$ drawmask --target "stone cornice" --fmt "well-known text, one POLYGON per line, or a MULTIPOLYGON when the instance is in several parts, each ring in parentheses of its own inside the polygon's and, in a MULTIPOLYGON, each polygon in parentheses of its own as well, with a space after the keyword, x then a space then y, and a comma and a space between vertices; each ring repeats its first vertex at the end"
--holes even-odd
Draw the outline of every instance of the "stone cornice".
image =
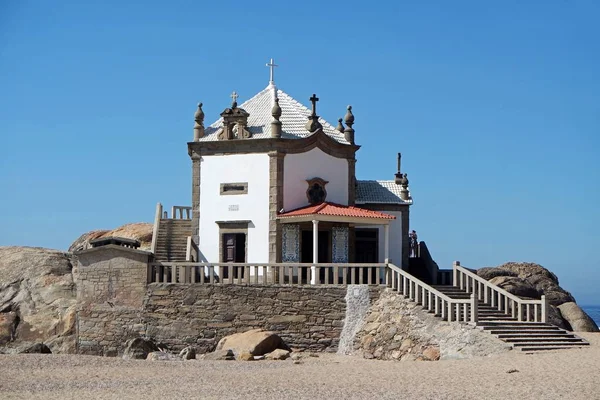
POLYGON ((278 152, 290 154, 307 152, 317 147, 325 153, 337 158, 354 159, 356 151, 361 147, 357 145, 339 143, 325 134, 321 129, 319 129, 307 137, 298 139, 271 138, 261 139, 239 139, 223 141, 210 141, 188 142, 188 153, 192 159, 196 156, 224 154, 222 155, 278 152))

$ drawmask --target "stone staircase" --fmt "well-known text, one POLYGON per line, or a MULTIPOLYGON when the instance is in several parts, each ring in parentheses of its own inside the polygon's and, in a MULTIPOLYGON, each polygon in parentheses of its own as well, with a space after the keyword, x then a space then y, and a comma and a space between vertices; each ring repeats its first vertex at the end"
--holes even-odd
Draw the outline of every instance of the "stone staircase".
POLYGON ((155 260, 161 262, 187 261, 186 260, 187 237, 192 235, 192 221, 188 219, 161 219, 158 230, 155 251, 155 260))
MULTIPOLYGON (((580 347, 590 345, 587 341, 570 332, 548 323, 538 322, 521 322, 509 315, 488 304, 480 302, 477 307, 478 317, 477 327, 510 344, 516 349, 529 352, 533 351, 552 350, 580 347)), ((469 299, 471 294, 455 286, 433 285, 433 288, 454 299, 469 299)))

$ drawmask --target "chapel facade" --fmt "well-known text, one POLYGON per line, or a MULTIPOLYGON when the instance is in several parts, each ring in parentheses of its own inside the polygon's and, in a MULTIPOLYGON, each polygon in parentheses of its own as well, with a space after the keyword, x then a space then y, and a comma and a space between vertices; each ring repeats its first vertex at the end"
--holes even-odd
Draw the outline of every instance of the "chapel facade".
POLYGON ((402 173, 399 153, 397 172, 393 180, 356 180, 356 154, 360 147, 356 144, 353 109, 349 105, 335 127, 317 114, 318 97, 314 94, 310 97, 311 109, 306 107, 276 86, 273 77, 274 64, 271 59, 271 78, 267 87, 243 103, 238 105, 236 92, 232 94, 232 102, 211 125, 205 126, 201 102, 195 114, 194 138, 188 145, 188 153, 192 161, 192 239, 198 249, 198 261, 210 263, 294 263, 376 263, 393 262, 406 270, 409 257, 409 209, 413 202, 408 187, 407 175, 402 173))

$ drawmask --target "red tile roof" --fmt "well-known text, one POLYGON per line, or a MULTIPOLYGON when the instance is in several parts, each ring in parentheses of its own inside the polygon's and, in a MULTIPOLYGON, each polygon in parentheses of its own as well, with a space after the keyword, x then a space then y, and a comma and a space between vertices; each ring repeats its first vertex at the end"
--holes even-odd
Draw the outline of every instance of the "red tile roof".
POLYGON ((352 206, 341 205, 333 203, 324 202, 314 205, 312 205, 279 214, 277 218, 285 218, 302 216, 315 215, 339 216, 346 217, 366 218, 387 219, 396 219, 396 216, 352 206))

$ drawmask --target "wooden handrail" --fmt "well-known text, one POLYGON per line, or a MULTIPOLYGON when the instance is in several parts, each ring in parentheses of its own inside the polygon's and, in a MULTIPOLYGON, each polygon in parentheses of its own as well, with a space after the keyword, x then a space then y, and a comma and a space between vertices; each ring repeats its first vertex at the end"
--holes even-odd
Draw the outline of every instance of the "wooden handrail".
MULTIPOLYGON (((463 274, 468 276, 481 283, 493 290, 498 292, 506 296, 512 300, 519 302, 523 300, 517 296, 501 288, 496 285, 492 284, 487 280, 475 274, 456 263, 453 263, 453 270, 462 272, 463 274)), ((456 280, 453 286, 458 286, 456 280)))
POLYGON ((450 297, 411 275, 405 271, 392 264, 387 264, 392 276, 392 281, 387 283, 392 289, 402 293, 406 297, 413 301, 420 303, 423 307, 449 321, 454 321, 477 323, 478 319, 478 300, 475 294, 471 294, 470 299, 455 299, 450 297), (394 274, 399 274, 397 281, 394 274))
POLYGON ((530 322, 530 306, 533 305, 533 318, 535 322, 541 321, 545 323, 548 319, 548 304, 546 296, 542 295, 540 300, 526 300, 519 297, 494 284, 461 266, 459 261, 453 263, 453 285, 464 289, 463 275, 467 277, 466 287, 467 293, 469 290, 469 278, 478 283, 474 287, 474 292, 475 296, 484 301, 488 301, 488 288, 491 292, 491 304, 506 313, 510 313, 512 317, 517 317, 517 321, 523 321, 523 311, 525 311, 525 321, 530 322), (483 297, 480 292, 478 285, 481 285, 484 289, 483 297), (538 310, 541 316, 538 319, 538 310), (502 295, 504 298, 502 302, 502 295))
MULTIPOLYGON (((449 297, 445 294, 432 287, 406 272, 393 264, 388 264, 388 266, 391 270, 396 272, 408 279, 416 283, 430 291, 435 294, 439 297, 447 301, 463 302, 462 299, 453 299, 449 297)), ((464 301, 469 303, 469 300, 464 301)))

